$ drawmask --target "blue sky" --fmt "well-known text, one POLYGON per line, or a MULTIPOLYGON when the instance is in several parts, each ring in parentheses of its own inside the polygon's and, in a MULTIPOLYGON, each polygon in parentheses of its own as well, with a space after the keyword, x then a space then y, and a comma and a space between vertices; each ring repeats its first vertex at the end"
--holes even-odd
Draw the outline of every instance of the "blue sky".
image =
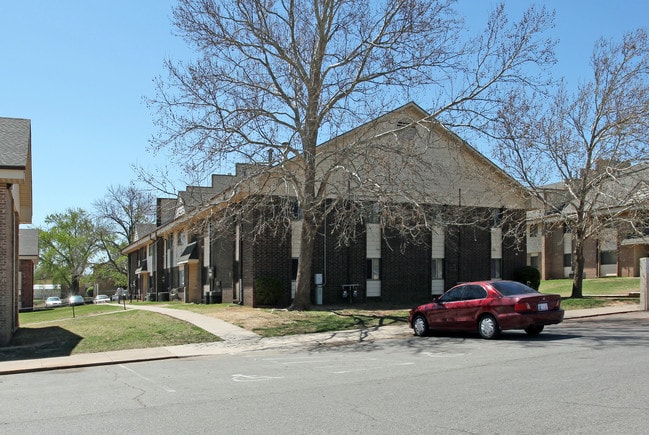
MULTIPOLYGON (((0 116, 32 119, 33 204, 33 225, 42 226, 47 215, 76 206, 91 211, 93 201, 103 197, 110 185, 126 185, 136 177, 130 166, 135 163, 151 167, 164 164, 163 158, 150 156, 146 149, 154 130, 151 113, 142 98, 153 95, 153 77, 164 74, 162 63, 165 58, 181 59, 190 56, 183 41, 174 35, 170 20, 174 0, 30 0, 12 1, 4 0, 0 6, 0 116)), ((557 12, 554 34, 560 40, 557 52, 559 63, 554 74, 565 77, 571 85, 587 79, 590 72, 589 59, 594 42, 600 37, 620 39, 625 32, 648 25, 649 3, 645 0, 547 0, 543 1, 511 0, 505 3, 515 18, 523 8, 534 3, 546 5, 557 12)), ((459 4, 471 23, 478 22, 499 2, 487 0, 461 0, 459 4)))

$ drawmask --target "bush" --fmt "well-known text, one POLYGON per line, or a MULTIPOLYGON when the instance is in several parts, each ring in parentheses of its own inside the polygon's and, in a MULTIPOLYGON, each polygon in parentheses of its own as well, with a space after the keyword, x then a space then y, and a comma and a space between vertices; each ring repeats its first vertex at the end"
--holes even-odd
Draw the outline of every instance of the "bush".
POLYGON ((514 280, 520 282, 529 286, 538 291, 540 284, 540 272, 535 268, 531 266, 524 266, 514 271, 514 280))
POLYGON ((265 277, 257 278, 254 283, 255 301, 255 305, 277 305, 282 295, 283 289, 283 283, 279 278, 270 276, 272 277, 265 277))
POLYGON ((91 286, 91 288, 87 288, 86 292, 86 296, 92 298, 94 293, 94 290, 91 286))

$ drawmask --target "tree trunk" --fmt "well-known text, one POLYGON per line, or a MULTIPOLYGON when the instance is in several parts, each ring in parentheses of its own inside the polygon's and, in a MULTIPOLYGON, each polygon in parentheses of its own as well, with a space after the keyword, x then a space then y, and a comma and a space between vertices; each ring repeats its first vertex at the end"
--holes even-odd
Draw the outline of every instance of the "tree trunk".
POLYGON ((316 228, 314 227, 312 219, 305 217, 302 221, 301 248, 298 260, 298 269, 296 286, 297 286, 295 298, 290 308, 294 310, 309 310, 311 303, 311 290, 312 262, 315 243, 315 238, 316 228))
POLYGON ((574 274, 573 279, 573 284, 572 289, 571 298, 582 298, 583 296, 582 288, 583 286, 584 256, 583 252, 584 248, 582 238, 578 238, 575 247, 575 255, 573 271, 574 274))
POLYGON ((74 296, 75 295, 79 294, 80 278, 81 277, 77 275, 73 275, 72 277, 71 284, 71 292, 74 296))

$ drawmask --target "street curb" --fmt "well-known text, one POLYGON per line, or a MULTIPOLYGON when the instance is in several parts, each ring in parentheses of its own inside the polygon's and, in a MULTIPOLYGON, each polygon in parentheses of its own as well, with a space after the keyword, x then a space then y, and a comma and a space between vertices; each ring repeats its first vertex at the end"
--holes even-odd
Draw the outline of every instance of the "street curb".
MULTIPOLYGON (((88 354, 79 354, 50 358, 7 361, 0 362, 0 376, 5 375, 68 369, 164 360, 200 357, 215 355, 231 355, 246 352, 279 349, 291 349, 308 346, 339 346, 357 343, 372 342, 380 340, 395 339, 411 335, 407 325, 390 325, 359 330, 349 330, 266 338, 245 336, 241 338, 232 338, 220 341, 154 348, 134 349, 88 354)), ((594 309, 572 310, 564 317, 564 321, 638 312, 643 312, 638 304, 628 306, 598 308, 594 309)))

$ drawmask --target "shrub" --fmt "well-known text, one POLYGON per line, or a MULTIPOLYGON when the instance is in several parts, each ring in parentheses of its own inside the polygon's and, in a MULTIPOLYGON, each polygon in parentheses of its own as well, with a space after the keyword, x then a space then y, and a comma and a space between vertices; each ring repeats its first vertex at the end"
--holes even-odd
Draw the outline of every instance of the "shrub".
POLYGON ((283 289, 283 283, 279 278, 272 276, 266 277, 257 278, 254 283, 255 301, 255 305, 277 305, 282 295, 283 289))
POLYGON ((514 280, 520 282, 529 286, 538 291, 540 284, 540 272, 535 267, 529 266, 524 266, 514 271, 514 280))
POLYGON ((86 296, 92 298, 94 293, 94 290, 91 286, 91 288, 87 288, 86 292, 86 296))

